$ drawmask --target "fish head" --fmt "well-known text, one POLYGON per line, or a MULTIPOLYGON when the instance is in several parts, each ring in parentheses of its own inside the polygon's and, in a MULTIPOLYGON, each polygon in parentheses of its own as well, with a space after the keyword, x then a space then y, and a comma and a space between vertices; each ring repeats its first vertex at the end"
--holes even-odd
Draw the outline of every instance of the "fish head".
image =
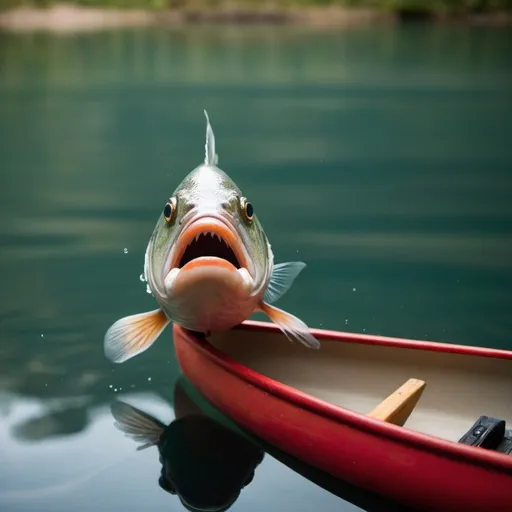
POLYGON ((255 297, 263 295, 272 273, 273 255, 265 233, 255 213, 253 205, 226 173, 217 166, 217 158, 214 152, 213 132, 208 121, 205 162, 197 167, 187 175, 166 201, 147 247, 145 262, 145 276, 151 290, 160 303, 179 298, 184 290, 200 283, 210 282, 230 288, 237 293, 255 297))

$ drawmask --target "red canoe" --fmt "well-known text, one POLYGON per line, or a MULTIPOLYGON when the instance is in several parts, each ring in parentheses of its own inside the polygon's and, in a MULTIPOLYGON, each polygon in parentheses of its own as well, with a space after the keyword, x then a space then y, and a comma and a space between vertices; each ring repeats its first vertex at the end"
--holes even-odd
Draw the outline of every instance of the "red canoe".
POLYGON ((512 508, 512 453, 508 453, 508 441, 512 424, 512 352, 498 350, 311 329, 323 346, 317 352, 289 342, 275 325, 264 322, 248 321, 233 330, 204 339, 174 324, 173 330, 176 353, 184 375, 212 404, 236 422, 272 445, 338 478, 419 510, 461 512, 510 512, 512 508), (495 423, 489 436, 473 430, 473 425, 482 416, 505 421, 495 423), (459 442, 466 433, 490 445, 472 446, 459 442))

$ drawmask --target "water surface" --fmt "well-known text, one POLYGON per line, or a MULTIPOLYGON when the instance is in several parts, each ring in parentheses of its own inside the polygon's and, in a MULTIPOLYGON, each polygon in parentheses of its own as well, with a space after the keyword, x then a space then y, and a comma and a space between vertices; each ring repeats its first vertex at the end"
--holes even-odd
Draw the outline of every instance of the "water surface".
MULTIPOLYGON (((156 307, 140 279, 146 244, 167 197, 186 173, 202 161, 204 148, 203 108, 207 108, 215 130, 221 168, 228 172, 251 200, 268 235, 278 262, 300 259, 309 265, 278 305, 300 316, 309 326, 512 349, 512 256, 512 167, 511 34, 509 30, 423 27, 354 29, 334 34, 281 28, 216 28, 129 30, 68 36, 0 35, 0 435, 0 509, 9 511, 184 510, 177 497, 163 491, 158 484, 161 467, 156 448, 140 451, 114 427, 109 404, 118 397, 168 422, 174 418, 174 385, 179 374, 169 330, 152 349, 120 366, 111 365, 103 355, 102 338, 109 325, 120 317, 156 307)), ((267 454, 231 510, 359 510, 267 454)))

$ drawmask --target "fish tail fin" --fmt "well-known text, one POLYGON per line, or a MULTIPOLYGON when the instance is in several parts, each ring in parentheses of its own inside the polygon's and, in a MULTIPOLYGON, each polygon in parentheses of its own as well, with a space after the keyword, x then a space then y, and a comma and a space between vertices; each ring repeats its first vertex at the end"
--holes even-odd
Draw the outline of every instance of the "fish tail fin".
POLYGON ((143 444, 137 447, 137 450, 142 450, 157 444, 166 426, 155 418, 144 412, 122 401, 117 401, 112 403, 110 409, 115 421, 114 426, 128 437, 135 441, 143 444))
POLYGON ((161 309, 148 312, 129 316, 120 319, 113 324, 108 330, 105 335, 104 342, 104 351, 107 358, 116 363, 121 363, 148 349, 155 341, 168 324, 171 321, 161 309))
POLYGON ((296 339, 310 349, 320 349, 320 343, 311 333, 307 325, 298 318, 291 314, 261 301, 259 307, 281 330, 289 340, 296 339))

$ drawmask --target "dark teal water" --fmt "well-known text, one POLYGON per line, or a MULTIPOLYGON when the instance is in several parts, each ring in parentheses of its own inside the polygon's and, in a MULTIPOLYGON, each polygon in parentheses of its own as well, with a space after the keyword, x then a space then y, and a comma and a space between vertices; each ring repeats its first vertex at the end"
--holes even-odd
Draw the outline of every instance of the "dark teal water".
MULTIPOLYGON (((183 176, 204 159, 204 108, 208 109, 216 134, 220 164, 250 198, 269 237, 278 262, 300 259, 309 265, 279 305, 299 316, 311 326, 512 349, 512 143, 512 76, 510 58, 512 35, 509 29, 430 28, 426 27, 354 29, 338 33, 320 33, 296 29, 244 29, 131 30, 66 36, 0 34, 0 511, 184 510, 177 497, 163 491, 158 483, 161 468, 156 447, 137 452, 135 444, 114 428, 109 406, 118 397, 170 423, 174 415, 175 382, 179 373, 169 332, 147 352, 120 366, 110 364, 103 355, 103 332, 119 317, 155 307, 141 280, 145 247, 164 202, 183 176)), ((267 453, 231 511, 288 510, 359 510, 267 453)), ((192 471, 201 470, 190 452, 192 471)), ((181 444, 183 428, 173 441, 181 444)))

